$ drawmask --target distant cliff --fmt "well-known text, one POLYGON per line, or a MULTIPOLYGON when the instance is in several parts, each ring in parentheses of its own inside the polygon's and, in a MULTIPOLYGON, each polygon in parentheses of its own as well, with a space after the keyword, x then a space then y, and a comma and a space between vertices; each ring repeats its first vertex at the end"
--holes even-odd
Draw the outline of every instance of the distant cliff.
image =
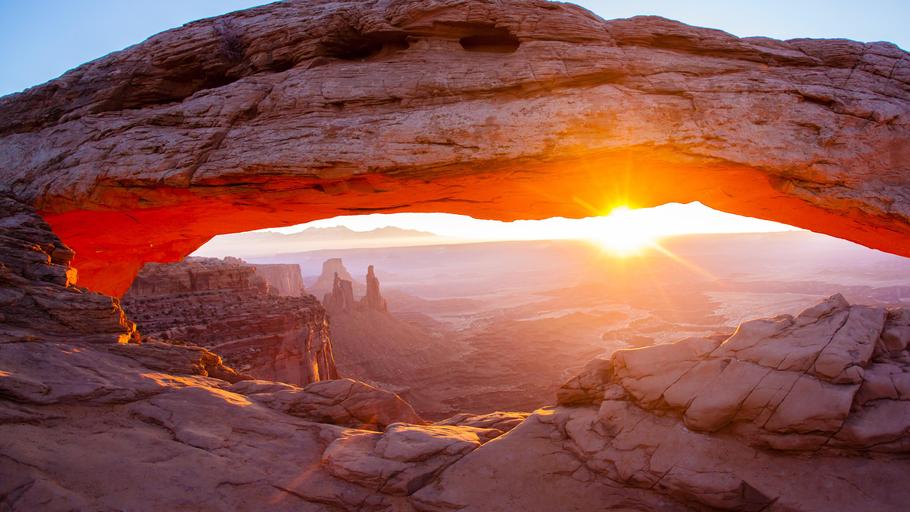
POLYGON ((190 340, 219 354, 237 370, 257 378, 281 381, 299 385, 337 377, 326 314, 321 304, 312 296, 286 296, 295 289, 303 291, 296 265, 276 265, 254 266, 235 258, 216 259, 192 258, 183 262, 172 264, 150 264, 144 267, 123 299, 123 307, 137 324, 145 337, 167 340, 190 340), (298 281, 295 285, 290 269, 294 269, 298 281))
POLYGON ((306 294, 304 284, 300 270, 300 266, 296 264, 254 264, 253 267, 257 275, 266 281, 269 285, 270 292, 281 296, 292 297, 299 297, 306 294))
POLYGON ((310 292, 319 297, 324 296, 324 294, 333 292, 335 284, 335 275, 341 279, 351 282, 353 287, 353 279, 351 275, 344 265, 341 258, 331 258, 324 261, 321 273, 316 282, 312 284, 310 292))

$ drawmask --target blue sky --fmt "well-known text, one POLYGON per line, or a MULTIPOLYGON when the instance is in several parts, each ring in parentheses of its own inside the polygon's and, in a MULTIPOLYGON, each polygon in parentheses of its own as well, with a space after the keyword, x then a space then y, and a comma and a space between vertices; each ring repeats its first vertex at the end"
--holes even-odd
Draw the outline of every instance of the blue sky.
MULTIPOLYGON (((154 34, 190 21, 262 4, 256 0, 46 0, 0 0, 0 96, 47 81, 80 64, 141 41, 154 34)), ((638 14, 655 14, 697 25, 719 28, 740 36, 763 35, 779 38, 808 37, 845 37, 862 41, 889 40, 906 49, 910 47, 910 0, 776 0, 752 1, 584 0, 577 2, 606 18, 628 17, 638 14)))

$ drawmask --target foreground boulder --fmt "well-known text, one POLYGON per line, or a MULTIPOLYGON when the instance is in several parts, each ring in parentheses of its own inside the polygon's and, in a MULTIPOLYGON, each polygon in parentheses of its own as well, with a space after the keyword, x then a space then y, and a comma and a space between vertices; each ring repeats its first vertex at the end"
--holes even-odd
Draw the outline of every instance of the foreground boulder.
POLYGON ((428 483, 446 467, 481 445, 480 430, 469 427, 433 426, 419 426, 394 424, 380 434, 363 433, 337 439, 327 448, 323 456, 323 462, 330 474, 372 490, 386 494, 406 496, 411 494, 428 483))
POLYGON ((903 452, 908 450, 907 437, 910 432, 910 379, 910 356, 906 350, 910 339, 910 310, 879 308, 848 304, 841 295, 836 295, 794 317, 787 315, 743 323, 730 338, 690 338, 673 344, 615 352, 609 360, 599 359, 561 388, 558 399, 564 405, 599 404, 604 401, 630 399, 643 408, 677 413, 689 429, 706 432, 731 432, 750 444, 781 450, 813 450, 821 448, 903 452))
POLYGON ((381 430, 393 423, 402 422, 422 425, 424 421, 411 406, 397 395, 351 379, 338 379, 313 383, 302 389, 266 381, 245 381, 232 386, 230 390, 250 396, 254 400, 292 415, 320 422, 368 430, 381 430))
POLYGON ((178 261, 216 234, 298 223, 357 212, 438 211, 504 220, 597 215, 622 200, 638 206, 698 200, 720 210, 779 221, 910 256, 910 208, 905 193, 910 183, 910 58, 894 44, 831 40, 744 38, 650 16, 606 21, 575 5, 537 0, 346 2, 280 2, 188 24, 76 68, 57 79, 0 100, 0 188, 39 208, 66 244, 77 251, 84 285, 119 297, 145 261, 178 261))

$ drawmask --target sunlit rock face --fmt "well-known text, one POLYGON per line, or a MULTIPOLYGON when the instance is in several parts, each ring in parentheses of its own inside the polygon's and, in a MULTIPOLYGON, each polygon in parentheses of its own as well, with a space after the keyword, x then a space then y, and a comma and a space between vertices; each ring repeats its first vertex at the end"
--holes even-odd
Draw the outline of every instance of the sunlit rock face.
MULTIPOLYGON (((124 308, 145 337, 174 341, 188 341, 205 347, 221 355, 233 367, 256 378, 280 381, 302 386, 314 382, 339 377, 335 365, 325 310, 314 297, 308 295, 292 297, 279 295, 260 274, 260 266, 249 265, 236 258, 191 258, 185 262, 169 264, 151 264, 142 270, 123 299, 124 308)), ((296 265, 288 265, 295 268, 296 275, 300 275, 296 265)))
MULTIPOLYGON (((200 347, 191 345, 178 346, 153 342, 141 343, 134 323, 128 320, 118 300, 77 286, 77 272, 70 265, 72 253, 29 206, 0 194, 0 344, 0 396, 15 403, 59 404, 94 399, 101 403, 118 401, 162 386, 160 379, 180 379, 176 375, 212 376, 232 383, 245 377, 223 365, 220 357, 200 347), (142 371, 161 372, 156 376, 139 376, 142 371), (125 382, 130 389, 117 388, 125 382)), ((21 408, 3 402, 0 423, 12 417, 29 418, 28 407, 21 408)))
POLYGON ((910 58, 893 44, 827 40, 739 38, 654 17, 605 21, 574 5, 536 1, 398 1, 282 2, 192 23, 80 67, 51 82, 0 100, 0 188, 38 207, 64 242, 75 250, 84 285, 119 296, 145 261, 177 261, 215 234, 297 223, 340 214, 404 211, 442 211, 496 219, 588 216, 620 203, 638 206, 697 200, 717 209, 796 225, 910 256, 910 168, 910 58))

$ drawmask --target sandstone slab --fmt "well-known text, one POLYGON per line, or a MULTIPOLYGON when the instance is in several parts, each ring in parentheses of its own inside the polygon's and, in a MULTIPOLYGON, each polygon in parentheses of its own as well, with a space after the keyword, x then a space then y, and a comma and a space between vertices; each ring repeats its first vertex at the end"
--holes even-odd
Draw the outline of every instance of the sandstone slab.
POLYGON ((421 424, 425 423, 410 405, 397 395, 351 379, 337 379, 313 383, 301 389, 295 386, 282 385, 267 381, 246 381, 235 384, 230 390, 250 396, 254 400, 286 413, 315 421, 361 429, 380 430, 394 423, 401 422, 413 424, 421 424))

